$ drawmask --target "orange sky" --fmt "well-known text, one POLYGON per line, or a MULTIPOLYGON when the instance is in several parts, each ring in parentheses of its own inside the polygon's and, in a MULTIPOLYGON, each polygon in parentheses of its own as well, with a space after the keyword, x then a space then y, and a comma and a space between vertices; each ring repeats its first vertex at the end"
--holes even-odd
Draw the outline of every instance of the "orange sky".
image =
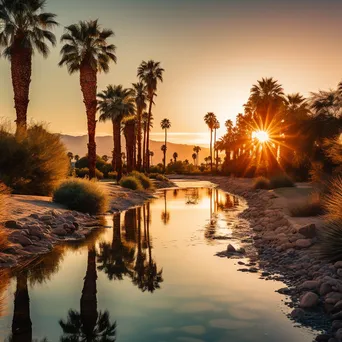
MULTIPOLYGON (((241 112, 252 84, 262 77, 276 77, 288 93, 298 91, 307 96, 311 90, 334 88, 340 80, 342 65, 342 2, 333 0, 318 1, 314 0, 281 1, 261 0, 216 0, 212 1, 192 0, 96 0, 48 0, 47 10, 58 14, 58 20, 64 26, 82 19, 99 19, 103 26, 111 28, 117 33, 113 41, 117 46, 118 63, 112 66, 109 75, 98 75, 99 91, 109 83, 128 86, 136 80, 136 68, 142 60, 153 59, 161 61, 166 70, 163 84, 159 86, 154 112, 155 122, 152 138, 161 140, 159 123, 165 116, 171 120, 170 141, 194 144, 204 142, 208 135, 202 118, 208 110, 215 112, 224 127, 223 122, 229 118, 234 119, 237 113, 241 112)), ((57 46, 46 61, 38 56, 34 57, 29 110, 28 115, 30 119, 48 122, 52 131, 73 134, 84 134, 86 130, 85 112, 79 85, 78 75, 69 76, 65 68, 58 68, 60 45, 57 46)), ((8 61, 0 58, 0 116, 14 120, 13 95, 8 61)), ((99 135, 111 134, 111 125, 100 123, 97 131, 99 135)), ((62 31, 61 26, 55 33, 59 37, 62 31)))

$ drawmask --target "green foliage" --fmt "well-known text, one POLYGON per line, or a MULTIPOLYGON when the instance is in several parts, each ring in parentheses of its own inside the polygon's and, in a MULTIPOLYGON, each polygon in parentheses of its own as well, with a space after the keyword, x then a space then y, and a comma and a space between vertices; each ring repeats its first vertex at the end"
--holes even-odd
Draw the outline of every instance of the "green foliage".
POLYGON ((4 127, 0 128, 0 179, 16 193, 40 195, 49 195, 61 180, 67 176, 69 170, 70 162, 67 156, 67 152, 65 147, 61 141, 59 135, 50 133, 41 125, 33 125, 27 129, 27 135, 20 139, 16 139, 16 137, 7 131, 4 127))
POLYGON ((285 187, 295 187, 295 185, 291 178, 288 176, 284 174, 282 174, 275 176, 271 177, 270 182, 270 187, 273 189, 285 187))
POLYGON ((53 193, 53 201, 60 204, 65 205, 68 209, 93 214, 101 213, 106 211, 107 207, 108 200, 106 195, 104 192, 96 182, 90 180, 80 179, 71 179, 63 182, 59 186, 53 193))
POLYGON ((160 163, 157 165, 150 166, 150 169, 149 169, 151 173, 164 173, 163 166, 164 165, 160 163))
POLYGON ((119 184, 123 187, 128 188, 132 190, 142 190, 143 187, 142 186, 140 182, 136 177, 130 176, 126 176, 121 179, 119 184))
POLYGON ((303 201, 296 201, 292 203, 289 204, 289 210, 292 217, 304 217, 319 216, 324 214, 325 212, 321 197, 318 193, 314 193, 316 194, 313 194, 307 199, 303 201))
POLYGON ((254 189, 263 189, 267 190, 270 189, 270 180, 264 177, 257 177, 259 178, 255 179, 253 186, 254 189))
MULTIPOLYGON (((112 166, 110 163, 108 163, 101 158, 101 157, 97 155, 96 158, 96 169, 100 171, 103 175, 103 177, 107 178, 108 177, 108 173, 113 171, 112 166)), ((88 168, 88 157, 86 156, 80 159, 75 163, 75 167, 78 169, 83 169, 88 168)))
POLYGON ((189 164, 182 161, 176 161, 178 162, 173 162, 168 164, 166 170, 167 173, 187 174, 190 173, 198 172, 198 168, 193 165, 194 164, 189 164))
MULTIPOLYGON (((75 172, 77 177, 82 178, 89 178, 89 170, 86 166, 85 168, 77 169, 76 167, 75 172)), ((97 168, 95 171, 96 178, 100 180, 104 178, 104 174, 100 171, 97 168)))
POLYGON ((138 171, 134 171, 129 175, 136 178, 137 178, 141 184, 144 189, 152 189, 154 186, 152 182, 149 177, 148 178, 145 174, 137 172, 138 171))

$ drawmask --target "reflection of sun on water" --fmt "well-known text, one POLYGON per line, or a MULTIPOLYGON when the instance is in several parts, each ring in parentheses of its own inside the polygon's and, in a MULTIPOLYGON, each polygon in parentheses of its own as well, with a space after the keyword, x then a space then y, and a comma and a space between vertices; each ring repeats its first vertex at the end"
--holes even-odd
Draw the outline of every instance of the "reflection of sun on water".
POLYGON ((270 139, 269 134, 265 131, 259 130, 261 131, 254 131, 252 134, 252 138, 256 139, 261 143, 265 143, 269 141, 270 139))

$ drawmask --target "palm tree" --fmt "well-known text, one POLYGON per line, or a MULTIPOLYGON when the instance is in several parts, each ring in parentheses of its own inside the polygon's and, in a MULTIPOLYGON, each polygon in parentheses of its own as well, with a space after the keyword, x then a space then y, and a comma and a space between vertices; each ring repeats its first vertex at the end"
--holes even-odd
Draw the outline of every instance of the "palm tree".
POLYGON ((80 156, 79 155, 75 155, 74 158, 76 162, 76 163, 80 160, 80 156))
POLYGON ((196 160, 198 165, 199 157, 199 152, 201 151, 201 147, 199 146, 194 146, 193 150, 196 154, 197 155, 196 160))
POLYGON ((70 161, 71 162, 74 158, 74 156, 72 152, 68 152, 67 155, 70 161))
POLYGON ((161 151, 163 152, 163 159, 164 171, 165 173, 166 167, 166 153, 167 147, 164 143, 161 147, 161 151))
POLYGON ((149 168, 149 160, 148 156, 149 148, 149 129, 151 121, 152 111, 152 106, 154 103, 154 97, 156 94, 157 89, 158 81, 163 82, 163 75, 164 69, 160 67, 160 62, 156 62, 152 60, 147 61, 149 62, 143 61, 138 68, 137 73, 138 78, 139 77, 140 81, 146 83, 147 97, 149 101, 148 118, 147 126, 148 130, 147 129, 146 146, 146 155, 147 157, 146 164, 147 171, 149 168))
POLYGON ((96 97, 97 89, 97 73, 102 71, 106 73, 109 71, 109 65, 110 61, 116 62, 117 59, 115 54, 116 48, 113 44, 107 44, 107 40, 114 35, 113 31, 108 29, 101 29, 97 20, 93 21, 81 21, 77 24, 66 27, 65 32, 60 39, 64 44, 61 50, 62 58, 58 66, 66 65, 70 74, 80 71, 80 84, 86 109, 88 133, 88 151, 89 173, 89 178, 95 178, 96 160, 96 144, 95 140, 97 101, 96 97))
POLYGON ((46 4, 46 0, 0 0, 0 47, 4 48, 1 54, 11 62, 11 73, 16 113, 16 135, 20 136, 25 134, 27 127, 27 112, 29 101, 29 93, 32 70, 32 56, 36 50, 46 58, 50 52, 47 43, 51 43, 55 47, 56 41, 55 35, 50 31, 59 24, 55 20, 56 16, 55 14, 43 12, 46 4))
POLYGON ((146 108, 147 107, 146 102, 147 98, 146 85, 142 82, 137 82, 139 83, 134 83, 132 84, 133 88, 132 89, 134 93, 133 96, 135 99, 136 106, 137 122, 137 170, 140 171, 142 166, 142 131, 142 118, 143 112, 146 108))
POLYGON ((210 154, 211 160, 210 158, 211 168, 211 172, 212 170, 212 152, 213 147, 212 140, 213 131, 215 124, 217 120, 216 116, 213 112, 209 112, 204 116, 204 120, 208 127, 210 131, 210 154))
POLYGON ((214 125, 214 150, 216 165, 216 173, 218 170, 218 160, 217 162, 218 156, 218 150, 216 145, 217 141, 217 129, 221 128, 220 127, 220 124, 218 120, 216 118, 214 125))
POLYGON ((109 159, 107 155, 104 155, 101 157, 102 159, 103 160, 107 163, 109 159))
POLYGON ((165 173, 166 165, 166 160, 167 142, 167 130, 170 129, 171 125, 171 123, 169 119, 166 118, 162 120, 160 126, 161 124, 161 128, 164 129, 165 133, 165 150, 163 151, 164 153, 164 171, 165 173))
POLYGON ((174 162, 176 163, 177 162, 178 154, 179 153, 175 152, 173 154, 174 162))
POLYGON ((130 117, 126 119, 124 119, 124 133, 126 144, 127 166, 127 172, 132 172, 134 167, 134 150, 136 143, 136 134, 135 136, 136 121, 135 117, 130 117))
POLYGON ((195 153, 193 153, 192 156, 193 162, 194 160, 194 165, 196 165, 197 154, 195 153))
POLYGON ((126 89, 121 85, 116 86, 110 85, 103 92, 98 94, 99 101, 98 102, 98 107, 100 112, 100 116, 99 120, 104 122, 108 120, 112 120, 113 132, 113 140, 114 144, 113 157, 113 170, 117 171, 118 175, 117 177, 119 181, 122 176, 122 166, 121 143, 121 123, 124 118, 133 115, 135 112, 134 98, 132 97, 132 93, 130 89, 126 89))
POLYGON ((152 159, 154 155, 154 153, 155 152, 151 151, 149 153, 151 160, 150 161, 150 165, 153 165, 152 159))

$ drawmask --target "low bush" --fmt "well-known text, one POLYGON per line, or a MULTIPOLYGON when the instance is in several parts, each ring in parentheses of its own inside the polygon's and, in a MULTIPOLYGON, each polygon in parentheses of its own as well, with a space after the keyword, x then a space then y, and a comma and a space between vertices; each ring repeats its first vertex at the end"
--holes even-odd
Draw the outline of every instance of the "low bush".
POLYGON ((136 178, 140 181, 140 182, 143 188, 145 189, 149 189, 153 188, 153 184, 149 177, 148 178, 145 174, 137 172, 138 171, 134 171, 129 175, 136 178))
POLYGON ((107 207, 107 197, 104 192, 96 182, 90 180, 80 179, 72 179, 64 181, 54 192, 53 195, 53 201, 60 204, 65 205, 68 209, 93 214, 101 213, 106 211, 107 207))
POLYGON ((58 134, 49 133, 43 125, 33 125, 28 128, 26 136, 22 137, 18 139, 3 127, 0 127, 0 179, 16 193, 39 195, 50 195, 60 181, 66 177, 69 171, 70 161, 67 155, 67 151, 58 134))
POLYGON ((270 182, 270 187, 273 189, 281 188, 286 187, 295 187, 295 185, 291 178, 284 174, 280 174, 282 175, 279 175, 271 177, 270 182))
MULTIPOLYGON (((89 169, 87 168, 83 168, 79 169, 75 169, 76 176, 80 178, 88 178, 89 176, 89 169)), ((104 178, 104 174, 100 171, 97 169, 96 168, 95 173, 96 178, 100 180, 104 178)))
POLYGON ((255 179, 253 186, 254 189, 266 189, 264 190, 270 189, 270 180, 264 177, 257 177, 259 178, 255 179))
POLYGON ((117 179, 117 175, 118 175, 116 171, 113 171, 108 173, 108 178, 111 179, 115 179, 116 180, 117 179))
MULTIPOLYGON (((112 171, 113 171, 112 165, 104 160, 99 156, 97 154, 96 159, 96 169, 100 171, 104 176, 105 178, 108 177, 108 173, 112 171)), ((88 157, 86 156, 80 159, 75 163, 75 167, 79 169, 89 168, 88 159, 88 157)))
POLYGON ((314 193, 316 194, 313 194, 307 199, 303 201, 295 201, 294 203, 290 203, 289 208, 290 213, 292 217, 304 217, 319 216, 324 214, 325 212, 321 197, 318 193, 314 193))
POLYGON ((165 182, 169 182, 169 179, 163 175, 160 174, 156 176, 156 180, 165 182))
POLYGON ((119 184, 123 187, 126 188, 128 188, 132 190, 142 190, 143 187, 142 186, 140 182, 136 177, 130 176, 126 176, 121 179, 119 184))
POLYGON ((163 164, 160 163, 157 165, 150 166, 149 172, 150 171, 152 173, 164 173, 163 164))

